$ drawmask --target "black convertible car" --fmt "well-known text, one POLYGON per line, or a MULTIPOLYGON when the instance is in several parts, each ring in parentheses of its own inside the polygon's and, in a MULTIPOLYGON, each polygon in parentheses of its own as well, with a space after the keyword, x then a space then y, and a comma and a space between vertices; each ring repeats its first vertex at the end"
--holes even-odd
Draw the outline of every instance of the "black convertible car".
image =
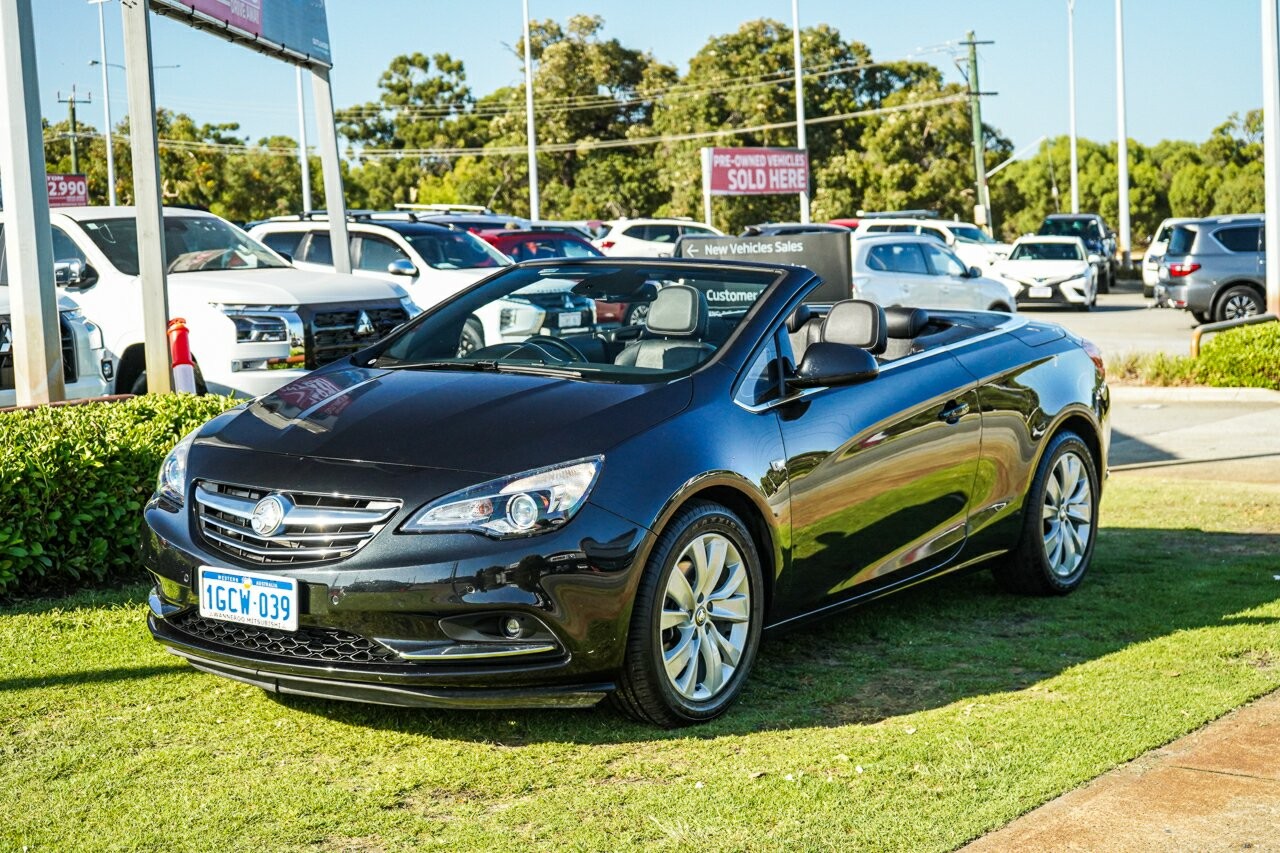
POLYGON ((1091 561, 1109 434, 1109 397, 1099 351, 1057 326, 999 313, 889 309, 855 299, 820 305, 824 284, 806 269, 755 264, 600 259, 525 263, 488 278, 356 354, 214 419, 184 439, 165 460, 147 515, 146 565, 155 579, 148 625, 159 642, 201 669, 274 691, 388 704, 468 708, 590 705, 607 696, 634 717, 667 726, 712 719, 740 694, 764 631, 829 613, 938 575, 983 563, 1010 589, 1035 594, 1067 593, 1079 585, 1091 561), (645 327, 602 328, 577 296, 604 302, 652 301, 645 327), (474 316, 500 317, 501 337, 459 355, 459 336, 474 316))

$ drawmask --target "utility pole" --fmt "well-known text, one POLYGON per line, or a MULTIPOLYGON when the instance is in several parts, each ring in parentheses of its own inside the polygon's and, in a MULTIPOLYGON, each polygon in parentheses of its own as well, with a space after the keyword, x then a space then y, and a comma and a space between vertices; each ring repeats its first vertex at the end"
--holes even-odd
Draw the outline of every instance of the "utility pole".
POLYGON ((1075 0, 1067 0, 1068 20, 1068 55, 1069 123, 1070 179, 1071 201, 1071 214, 1079 213, 1078 164, 1076 118, 1075 70, 1074 51, 1074 10, 1075 0))
MULTIPOLYGON (((57 93, 58 102, 69 106, 71 168, 73 174, 80 174, 78 143, 78 128, 76 112, 77 96, 76 88, 73 84, 69 98, 64 99, 57 93)), ((82 102, 86 103, 92 103, 90 92, 82 102)))
POLYGON ((969 49, 967 74, 970 100, 976 182, 975 206, 974 211, 976 224, 986 229, 990 235, 994 233, 994 226, 990 202, 985 162, 985 144, 981 113, 980 98, 984 93, 980 91, 977 50, 978 45, 992 45, 993 41, 975 41, 975 32, 971 31, 967 35, 967 41, 963 42, 969 49))
MULTIPOLYGON (((793 49, 795 76, 797 147, 803 151, 808 160, 804 100, 804 91, 798 7, 798 0, 792 0, 793 34, 793 49)), ((810 202, 809 189, 807 185, 800 195, 800 223, 810 223, 810 202)))
POLYGON ((1121 263, 1124 269, 1128 270, 1131 266, 1131 256, 1132 250, 1129 193, 1129 181, 1125 86, 1123 15, 1123 0, 1115 1, 1117 97, 1118 144, 1117 158, 1118 168, 1118 209, 1121 263))

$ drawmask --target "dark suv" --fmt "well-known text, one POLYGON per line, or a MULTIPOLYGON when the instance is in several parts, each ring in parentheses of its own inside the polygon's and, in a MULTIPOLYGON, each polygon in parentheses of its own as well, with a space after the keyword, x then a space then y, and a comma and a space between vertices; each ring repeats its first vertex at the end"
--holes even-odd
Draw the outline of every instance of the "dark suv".
POLYGON ((1155 294, 1157 305, 1188 310, 1202 323, 1256 315, 1265 311, 1265 266, 1263 217, 1259 213, 1245 216, 1216 217, 1182 222, 1173 227, 1165 253, 1160 260, 1155 294))
POLYGON ((1117 265, 1115 236, 1100 215, 1095 213, 1051 214, 1044 220, 1037 234, 1044 236, 1056 236, 1079 237, 1088 249, 1089 260, 1096 268, 1097 293, 1109 293, 1115 278, 1117 265))

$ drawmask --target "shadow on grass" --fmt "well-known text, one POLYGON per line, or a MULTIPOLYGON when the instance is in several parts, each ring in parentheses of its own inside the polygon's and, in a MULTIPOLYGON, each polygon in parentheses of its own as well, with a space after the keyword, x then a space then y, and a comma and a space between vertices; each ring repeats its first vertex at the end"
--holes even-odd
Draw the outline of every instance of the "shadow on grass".
POLYGON ((56 687, 79 687, 91 684, 100 684, 177 674, 195 673, 190 667, 176 667, 171 666, 123 667, 98 670, 78 671, 57 675, 44 675, 36 677, 7 679, 0 679, 0 694, 10 690, 34 689, 56 687))
POLYGON ((723 717, 707 725, 670 732, 632 723, 610 710, 477 712, 408 710, 285 696, 272 697, 290 709, 358 725, 435 737, 513 745, 537 742, 605 743, 733 735, 763 730, 870 723, 987 694, 1020 691, 1068 668, 1177 631, 1237 624, 1273 624, 1280 620, 1238 614, 1280 598, 1275 555, 1280 552, 1280 535, 1211 533, 1198 530, 1102 529, 1093 567, 1082 588, 1069 597, 1028 599, 1000 592, 986 571, 948 576, 805 627, 765 638, 754 670, 738 703, 723 717))

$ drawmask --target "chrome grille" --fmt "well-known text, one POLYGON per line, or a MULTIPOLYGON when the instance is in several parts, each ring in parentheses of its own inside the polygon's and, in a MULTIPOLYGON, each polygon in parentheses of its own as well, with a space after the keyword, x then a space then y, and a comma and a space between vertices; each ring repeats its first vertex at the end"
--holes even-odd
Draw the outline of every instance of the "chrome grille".
POLYGON ((167 618, 166 622, 174 628, 197 639, 254 653, 331 663, 406 664, 404 660, 388 649, 366 638, 343 631, 302 626, 297 632, 288 632, 204 618, 193 610, 167 618))
POLYGON ((377 341, 408 320, 408 313, 403 307, 383 307, 379 308, 359 308, 317 311, 312 317, 308 329, 310 340, 308 350, 307 367, 314 368, 347 356, 377 341))
POLYGON ((260 564, 297 564, 342 559, 356 552, 381 531, 399 508, 400 501, 348 497, 295 492, 284 492, 205 481, 196 483, 195 500, 200 533, 211 547, 239 559, 260 564), (258 502, 269 494, 278 495, 287 500, 288 506, 279 530, 268 536, 258 535, 251 526, 253 511, 258 502))
MULTIPOLYGON (((13 344, 13 332, 9 316, 0 315, 0 390, 13 390, 15 386, 15 374, 13 344)), ((65 383, 72 383, 78 380, 78 366, 73 333, 65 317, 60 317, 61 350, 65 383)))

